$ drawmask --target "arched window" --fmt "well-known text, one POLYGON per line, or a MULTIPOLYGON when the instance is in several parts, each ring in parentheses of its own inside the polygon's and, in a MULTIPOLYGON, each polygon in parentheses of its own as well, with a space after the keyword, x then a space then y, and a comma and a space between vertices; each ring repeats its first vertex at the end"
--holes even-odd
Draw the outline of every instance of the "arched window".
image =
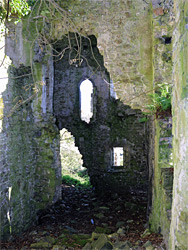
POLYGON ((81 116, 81 120, 85 121, 85 122, 89 123, 91 118, 92 118, 93 114, 93 85, 91 81, 87 79, 82 82, 80 86, 80 102, 81 116))

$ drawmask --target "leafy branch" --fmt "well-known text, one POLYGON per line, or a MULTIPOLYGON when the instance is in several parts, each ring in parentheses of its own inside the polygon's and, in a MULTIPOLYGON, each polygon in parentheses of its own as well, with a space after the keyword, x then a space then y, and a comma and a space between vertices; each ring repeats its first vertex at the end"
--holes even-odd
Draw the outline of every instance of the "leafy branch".
POLYGON ((14 17, 15 18, 16 16, 16 22, 20 21, 22 17, 28 15, 30 11, 30 7, 26 0, 6 0, 8 1, 4 1, 4 4, 0 3, 0 21, 1 23, 5 21, 5 20, 9 20, 14 17))

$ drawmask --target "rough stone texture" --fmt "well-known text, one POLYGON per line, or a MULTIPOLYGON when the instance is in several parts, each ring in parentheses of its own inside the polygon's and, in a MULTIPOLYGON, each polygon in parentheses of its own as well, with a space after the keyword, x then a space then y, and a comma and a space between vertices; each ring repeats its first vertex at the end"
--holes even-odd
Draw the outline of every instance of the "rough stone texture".
POLYGON ((42 112, 41 97, 44 95, 41 90, 43 87, 38 86, 38 92, 34 87, 30 68, 22 66, 18 68, 10 67, 9 72, 10 79, 6 90, 3 94, 4 108, 4 115, 2 136, 6 136, 6 142, 4 147, 1 146, 2 153, 1 158, 3 163, 1 171, 1 223, 1 237, 5 238, 11 233, 15 234, 28 228, 37 218, 37 210, 45 208, 49 204, 58 200, 61 196, 61 191, 60 187, 61 181, 61 176, 59 154, 59 132, 54 122, 53 117, 42 112), (24 74, 28 76, 23 77, 24 74))
POLYGON ((65 33, 71 32, 78 32, 84 36, 93 35, 97 38, 99 51, 104 57, 104 65, 110 73, 111 79, 114 84, 116 92, 118 96, 124 104, 130 105, 134 108, 144 109, 145 108, 143 104, 148 102, 148 97, 145 92, 151 91, 153 78, 153 55, 152 50, 153 46, 152 31, 152 16, 151 5, 142 0, 133 1, 131 0, 122 0, 118 1, 114 0, 107 0, 103 1, 97 0, 79 0, 73 1, 68 0, 64 1, 60 1, 60 3, 65 10, 69 13, 68 15, 75 24, 73 27, 64 25, 64 28, 57 17, 57 21, 54 20, 53 32, 52 32, 55 39, 62 39, 65 33))
MULTIPOLYGON (((97 48, 96 37, 90 36, 91 48, 88 39, 82 39, 83 59, 86 58, 80 65, 67 63, 70 53, 68 49, 62 60, 56 60, 54 67, 54 115, 59 129, 66 128, 74 135, 76 145, 83 157, 84 165, 88 170, 92 183, 98 192, 113 190, 117 192, 128 192, 130 191, 147 193, 147 163, 146 140, 145 138, 146 128, 144 123, 138 122, 142 115, 139 110, 132 110, 130 107, 126 106, 120 101, 110 97, 110 83, 109 75, 103 64, 103 58, 100 54, 97 48), (89 124, 80 119, 79 90, 80 83, 88 77, 93 84, 94 89, 93 100, 93 110, 94 114, 89 124), (124 167, 112 167, 112 149, 119 146, 124 148, 124 167), (91 46, 94 54, 92 57, 91 46), (100 71, 97 70, 100 64, 100 71)), ((56 45, 56 51, 61 51, 68 46, 68 40, 64 39, 56 45)), ((73 33, 70 37, 73 45, 76 46, 76 40, 72 39, 76 36, 73 33)))
POLYGON ((188 65, 187 61, 188 49, 187 45, 188 33, 187 27, 188 19, 187 20, 188 12, 188 2, 184 0, 177 0, 175 3, 175 11, 176 15, 174 35, 173 50, 173 57, 174 65, 173 69, 174 77, 173 75, 174 80, 173 105, 173 134, 174 138, 173 142, 174 166, 174 178, 173 199, 172 218, 170 240, 170 250, 179 249, 183 250, 187 249, 188 243, 188 198, 187 194, 188 186, 188 173, 187 169, 188 159, 188 113, 188 82, 187 84, 188 76, 188 65))
MULTIPOLYGON (((64 57, 58 61, 52 57, 52 48, 39 39, 36 27, 31 19, 17 25, 9 24, 9 35, 6 41, 6 53, 12 60, 14 67, 10 69, 10 76, 17 76, 26 71, 32 74, 33 80, 29 75, 24 78, 11 79, 3 98, 5 114, 10 116, 5 118, 0 136, 1 144, 1 166, 0 173, 2 178, 1 187, 1 225, 3 238, 11 230, 15 233, 27 228, 36 218, 36 214, 38 210, 55 201, 60 197, 60 186, 61 170, 59 158, 59 129, 66 128, 74 135, 76 143, 83 156, 85 166, 88 168, 91 180, 97 190, 102 189, 106 190, 146 192, 148 183, 147 178, 148 165, 147 160, 147 148, 149 157, 149 188, 153 184, 153 207, 151 219, 151 226, 155 231, 159 231, 159 226, 167 241, 167 236, 169 225, 170 195, 172 175, 168 168, 158 161, 163 153, 159 138, 165 136, 157 134, 154 141, 155 125, 159 129, 158 125, 150 124, 150 130, 139 120, 142 116, 140 111, 131 109, 127 104, 134 108, 144 109, 149 99, 147 95, 160 83, 165 82, 169 83, 171 79, 171 41, 173 20, 171 0, 162 1, 158 0, 147 1, 139 0, 135 1, 131 0, 66 0, 61 2, 63 8, 69 13, 60 19, 60 14, 56 12, 51 21, 44 24, 44 31, 54 43, 53 49, 61 50, 67 47, 64 57), (94 115, 89 124, 80 121, 79 100, 79 83, 86 78, 90 78, 94 86, 94 115), (111 153, 113 146, 123 146, 125 157, 124 167, 116 169, 112 167, 111 153), (70 38, 73 33, 82 35, 83 44, 71 39, 68 48, 65 35, 70 38), (110 97, 110 78, 114 83, 115 89, 120 100, 115 100, 110 97), (84 36, 90 36, 90 44, 88 39, 83 39, 84 36), (16 112, 12 113, 11 109, 16 107, 16 112), (75 52, 80 50, 80 58, 75 52), (156 193, 162 196, 157 197, 156 193), (155 144, 155 153, 153 150, 155 144)), ((174 124, 175 144, 174 155, 183 145, 183 136, 179 142, 179 136, 184 133, 183 126, 186 128, 186 83, 186 70, 187 65, 184 61, 184 54, 188 53, 183 45, 187 30, 187 21, 185 13, 181 26, 177 26, 175 37, 182 40, 178 46, 175 39, 174 57, 176 62, 180 56, 184 67, 179 63, 175 64, 175 71, 176 83, 183 81, 182 89, 177 83, 174 95, 174 124), (178 117, 185 122, 180 126, 177 121, 178 117)), ((185 196, 186 182, 185 188, 178 183, 178 178, 183 179, 186 174, 185 163, 177 157, 175 161, 179 170, 182 166, 183 171, 175 171, 176 186, 180 185, 180 190, 174 190, 175 199, 173 214, 177 215, 181 198, 185 196)), ((179 224, 187 228, 183 223, 186 219, 186 205, 182 202, 182 215, 178 216, 179 224)), ((175 228, 177 223, 172 220, 172 241, 181 242, 175 228)), ((180 15, 180 7, 186 9, 181 0, 177 6, 177 22, 180 15)), ((171 149, 165 148, 168 157, 171 149)), ((38 21, 38 30, 42 29, 38 21)))
MULTIPOLYGON (((111 190, 119 192, 127 192, 131 191, 147 193, 147 161, 145 135, 145 124, 138 121, 142 116, 141 111, 132 109, 121 102, 110 97, 110 77, 104 66, 103 57, 99 54, 95 36, 90 36, 91 46, 88 39, 83 39, 82 58, 88 58, 82 61, 74 61, 70 66, 70 59, 75 59, 74 52, 78 49, 74 39, 71 41, 74 46, 72 53, 73 58, 69 58, 69 51, 64 55, 63 60, 53 62, 50 49, 42 48, 38 41, 33 42, 32 53, 26 40, 21 38, 22 24, 16 27, 10 25, 10 35, 7 39, 7 52, 16 67, 10 67, 10 76, 16 77, 9 80, 9 84, 3 96, 5 105, 3 127, 3 133, 7 134, 5 154, 6 173, 1 186, 3 208, 1 212, 3 220, 1 225, 3 238, 12 233, 18 233, 24 230, 36 220, 37 211, 60 198, 61 165, 59 159, 59 132, 56 126, 60 129, 67 128, 75 137, 76 144, 79 148, 84 160, 84 165, 88 168, 92 183, 98 190, 111 190), (80 120, 79 101, 79 84, 85 77, 90 78, 94 85, 94 115, 90 125, 80 120), (124 167, 116 169, 112 167, 111 152, 114 146, 123 146, 125 156, 124 167), (22 57, 16 57, 16 52, 23 51, 22 57), (15 40, 14 31, 18 35, 19 43, 15 40), (32 69, 27 66, 32 61, 32 69), (10 187, 11 193, 7 193, 10 187)), ((62 49, 68 43, 61 40, 53 47, 62 49)), ((98 9, 102 7, 99 3, 98 9)))
POLYGON ((169 118, 155 120, 155 125, 156 130, 155 137, 155 148, 153 176, 152 191, 152 207, 150 217, 150 228, 152 231, 162 233, 166 242, 166 245, 168 245, 168 238, 170 229, 171 213, 172 197, 173 175, 173 170, 172 147, 172 121, 171 117, 169 118))
MULTIPOLYGON (((152 90, 153 72, 153 56, 152 11, 152 5, 142 0, 132 1, 134 0, 107 0, 103 1, 99 0, 77 0, 75 1, 65 0, 58 3, 68 12, 62 17, 57 10, 53 18, 48 20, 48 14, 46 14, 48 23, 45 27, 44 33, 48 32, 49 40, 61 40, 65 34, 71 32, 78 33, 82 36, 94 35, 97 39, 98 43, 98 48, 104 59, 104 65, 110 73, 111 79, 113 82, 118 96, 124 104, 129 105, 134 108, 145 109, 145 104, 147 104, 149 99, 147 93, 152 90)), ((39 34, 37 31, 41 29, 39 21, 38 30, 34 25, 31 18, 29 27, 27 22, 16 26, 9 24, 10 33, 9 35, 12 39, 7 40, 8 49, 7 53, 11 58, 15 65, 25 64, 29 65, 32 60, 33 52, 28 53, 29 49, 36 49, 34 43, 39 34), (22 39, 22 28, 27 38, 22 39), (20 56, 14 56, 17 52, 20 56)), ((43 45, 41 43, 39 47, 40 55, 40 60, 43 53, 40 50, 43 45)), ((33 15, 39 15, 34 12, 33 15)))
POLYGON ((154 78, 153 87, 156 88, 158 84, 162 83, 166 83, 171 84, 172 82, 172 36, 174 24, 173 1, 171 0, 161 1, 157 0, 153 0, 152 2, 153 6, 153 30, 154 40, 153 44, 154 48, 153 54, 154 52, 154 78), (160 13, 159 11, 160 8, 160 13))
MULTIPOLYGON (((149 131, 150 131, 149 140, 149 185, 148 214, 151 213, 149 217, 149 222, 152 230, 163 234, 168 249, 168 243, 171 215, 171 207, 172 199, 171 195, 173 182, 173 174, 171 140, 172 140, 171 131, 171 120, 167 119, 166 121, 162 119, 156 120, 156 116, 153 116, 149 131), (165 141, 169 136, 170 140, 165 141)), ((152 0, 153 12, 153 55, 154 63, 153 61, 154 72, 153 91, 157 91, 158 84, 167 84, 172 85, 172 37, 174 22, 173 1, 169 0, 164 1, 156 0, 152 0)))

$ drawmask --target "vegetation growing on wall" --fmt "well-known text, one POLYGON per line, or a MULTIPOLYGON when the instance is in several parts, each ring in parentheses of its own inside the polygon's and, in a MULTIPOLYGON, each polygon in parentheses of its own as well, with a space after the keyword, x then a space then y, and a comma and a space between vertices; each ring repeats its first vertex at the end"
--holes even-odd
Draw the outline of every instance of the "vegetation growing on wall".
POLYGON ((161 117, 159 118, 164 118, 169 116, 170 115, 171 117, 171 105, 172 89, 172 85, 167 83, 160 83, 154 90, 154 92, 149 94, 150 98, 150 104, 147 104, 146 106, 147 112, 144 112, 145 116, 145 117, 141 118, 140 121, 140 122, 144 122, 148 120, 147 116, 148 117, 149 116, 155 115, 156 118, 161 117))
POLYGON ((147 105, 147 109, 148 108, 150 113, 152 114, 156 114, 156 116, 161 115, 166 111, 171 112, 171 100, 172 86, 167 83, 160 83, 162 84, 158 84, 156 91, 154 93, 150 94, 151 100, 151 104, 147 105))

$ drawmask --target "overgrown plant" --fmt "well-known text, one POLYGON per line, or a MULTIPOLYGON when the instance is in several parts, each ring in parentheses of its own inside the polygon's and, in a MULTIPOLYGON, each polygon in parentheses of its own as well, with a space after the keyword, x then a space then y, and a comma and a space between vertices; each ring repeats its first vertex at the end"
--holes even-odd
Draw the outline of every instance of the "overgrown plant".
POLYGON ((155 92, 149 94, 150 98, 150 104, 146 105, 146 107, 147 111, 142 113, 145 115, 145 116, 138 121, 142 122, 146 122, 147 121, 149 116, 155 115, 157 117, 155 118, 161 117, 165 117, 171 115, 171 101, 172 89, 172 85, 168 83, 159 83, 155 89, 155 92))
POLYGON ((149 95, 151 98, 151 103, 146 107, 149 109, 149 113, 153 114, 160 115, 160 113, 163 113, 167 111, 171 112, 171 99, 172 87, 170 84, 166 83, 161 83, 163 84, 158 84, 157 88, 155 92, 156 93, 149 94, 149 95))

